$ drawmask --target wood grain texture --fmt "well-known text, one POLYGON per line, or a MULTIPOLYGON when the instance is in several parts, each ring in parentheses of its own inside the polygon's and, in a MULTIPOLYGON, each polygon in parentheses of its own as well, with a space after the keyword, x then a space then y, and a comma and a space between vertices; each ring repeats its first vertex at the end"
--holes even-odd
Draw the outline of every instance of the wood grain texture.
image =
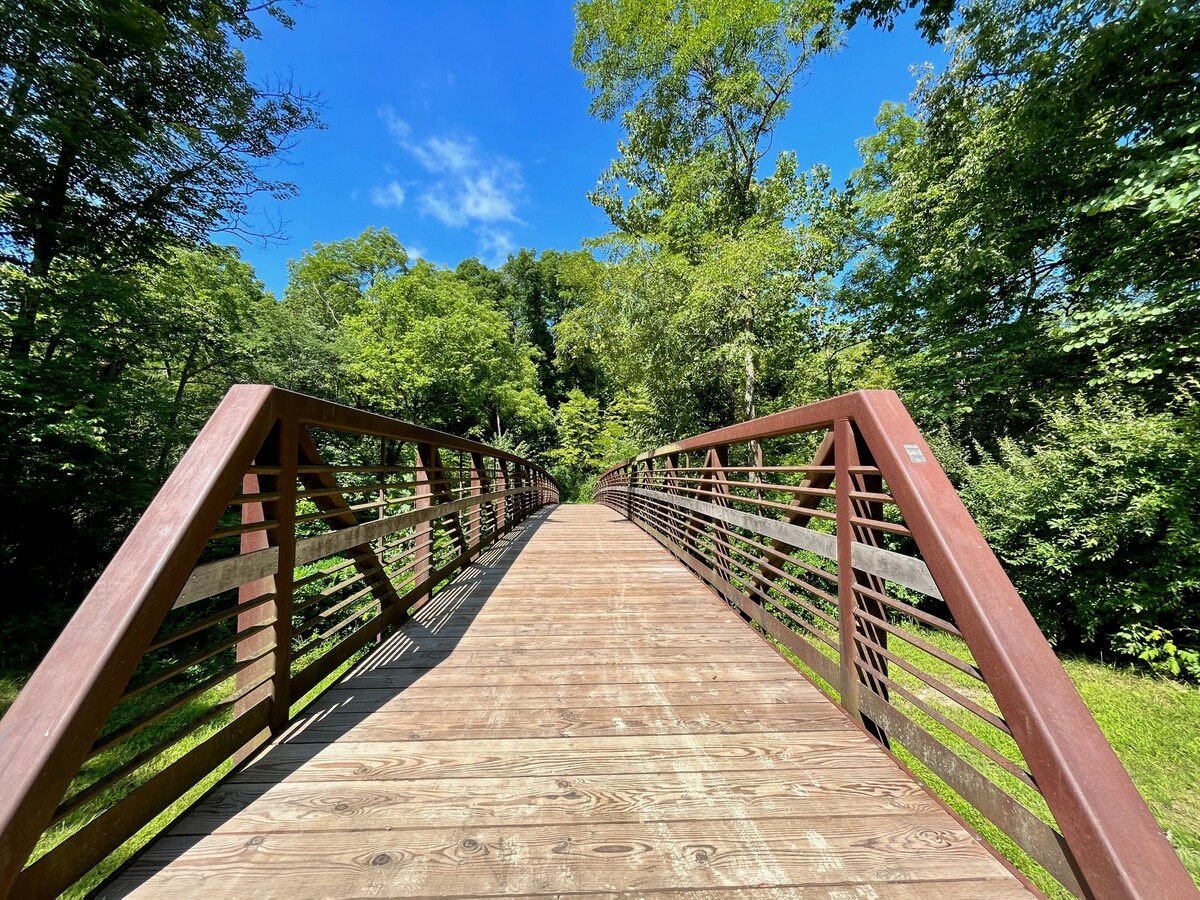
POLYGON ((275 743, 221 785, 107 887, 104 896, 277 896, 281 897, 651 895, 727 898, 1027 897, 1025 889, 986 849, 786 661, 753 635, 734 613, 647 536, 604 507, 557 507, 492 549, 305 712, 275 743))

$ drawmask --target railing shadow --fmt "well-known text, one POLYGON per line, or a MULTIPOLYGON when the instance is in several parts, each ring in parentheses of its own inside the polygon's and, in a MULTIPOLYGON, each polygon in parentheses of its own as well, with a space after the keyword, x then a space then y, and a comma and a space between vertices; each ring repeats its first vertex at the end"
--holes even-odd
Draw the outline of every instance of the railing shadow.
MULTIPOLYGON (((95 896, 100 897, 124 897, 137 886, 123 878, 164 837, 172 838, 170 853, 156 852, 163 866, 185 855, 190 849, 317 757, 326 747, 344 737, 447 659, 528 543, 556 507, 551 505, 531 515, 502 537, 408 620, 301 712, 279 737, 224 779, 164 833, 126 863, 95 896), (205 826, 202 831, 188 821, 193 816, 202 817, 205 826)), ((407 732, 395 734, 395 741, 419 739, 407 732)))

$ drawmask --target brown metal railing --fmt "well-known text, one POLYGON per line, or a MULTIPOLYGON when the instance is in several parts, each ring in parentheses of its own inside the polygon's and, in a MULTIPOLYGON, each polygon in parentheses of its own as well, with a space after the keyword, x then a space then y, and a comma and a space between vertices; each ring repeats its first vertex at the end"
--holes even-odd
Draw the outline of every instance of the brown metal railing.
POLYGON ((558 486, 543 469, 521 458, 472 441, 266 386, 238 386, 230 390, 0 724, 0 895, 53 896, 77 882, 191 791, 196 792, 284 726, 296 705, 389 629, 401 622, 478 554, 537 509, 558 501, 558 486))
POLYGON ((595 498, 628 517, 660 541, 814 678, 863 727, 951 801, 982 833, 1027 868, 1030 860, 1071 892, 1088 897, 1194 897, 1196 889, 899 399, 893 392, 863 391, 725 428, 645 453, 603 474, 595 498))

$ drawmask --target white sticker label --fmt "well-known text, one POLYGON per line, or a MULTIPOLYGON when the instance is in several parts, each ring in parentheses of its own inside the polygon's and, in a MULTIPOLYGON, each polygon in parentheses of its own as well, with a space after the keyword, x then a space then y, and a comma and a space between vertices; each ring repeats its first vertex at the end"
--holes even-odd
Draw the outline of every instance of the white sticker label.
POLYGON ((919 446, 914 444, 905 444, 903 446, 911 462, 918 463, 922 463, 926 462, 926 458, 919 446))

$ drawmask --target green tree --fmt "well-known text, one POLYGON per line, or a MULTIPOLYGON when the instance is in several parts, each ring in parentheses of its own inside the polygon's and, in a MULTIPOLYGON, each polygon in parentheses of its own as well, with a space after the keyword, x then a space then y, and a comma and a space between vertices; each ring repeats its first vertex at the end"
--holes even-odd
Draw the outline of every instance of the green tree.
POLYGON ((537 374, 528 346, 511 340, 506 318, 453 273, 420 260, 404 274, 374 284, 360 310, 342 318, 344 361, 360 403, 376 411, 459 433, 498 434, 511 430, 526 438, 538 437, 550 427, 549 409, 537 389, 537 374))
POLYGON ((409 271, 409 257, 405 248, 388 230, 369 227, 358 237, 324 244, 318 243, 288 264, 289 279, 284 298, 284 305, 291 310, 306 314, 315 321, 336 329, 346 317, 361 311, 373 289, 409 271))
POLYGON ((734 237, 761 207, 760 165, 768 153, 774 129, 786 114, 795 82, 816 54, 832 49, 840 39, 832 3, 813 0, 587 0, 578 5, 574 58, 594 96, 591 111, 605 121, 619 118, 627 136, 592 198, 622 233, 662 242, 670 253, 696 249, 697 236, 713 231, 734 237))
POLYGON ((231 385, 253 377, 253 333, 260 319, 276 305, 249 265, 241 260, 233 247, 212 247, 201 250, 175 250, 162 267, 148 274, 146 289, 147 315, 152 318, 139 343, 143 357, 142 368, 158 382, 165 402, 152 429, 161 445, 155 467, 155 481, 166 477, 168 465, 191 439, 231 385))
POLYGON ((1045 409, 1040 439, 1032 447, 1004 438, 995 455, 984 453, 981 464, 971 466, 951 452, 948 459, 960 482, 963 498, 1049 639, 1067 649, 1138 654, 1144 650, 1130 637, 1156 630, 1176 634, 1179 646, 1200 650, 1200 616, 1196 602, 1200 587, 1200 526, 1193 486, 1200 472, 1197 438, 1200 416, 1194 403, 1181 418, 1166 412, 1151 412, 1137 402, 1103 393, 1049 404, 1045 409))
MULTIPOLYGON (((264 166, 289 146, 297 133, 316 121, 311 102, 285 82, 259 88, 247 81, 245 58, 235 43, 260 36, 245 0, 146 0, 142 2, 33 1, 3 5, 0 14, 0 190, 11 198, 0 210, 0 250, 7 264, 31 277, 3 299, 9 318, 9 356, 23 362, 66 310, 49 308, 56 286, 83 267, 121 268, 152 260, 166 245, 201 242, 214 227, 242 233, 250 230, 251 201, 257 195, 288 196, 293 186, 266 178, 264 166)), ((289 25, 282 3, 270 0, 260 8, 289 25)))
POLYGON ((863 255, 858 279, 881 328, 891 329, 900 353, 912 356, 901 377, 929 397, 932 417, 966 424, 965 433, 982 440, 1030 428, 1039 418, 1033 399, 1067 396, 1087 383, 1119 385, 1163 406, 1174 393, 1173 378, 1197 374, 1200 191, 1196 190, 1200 110, 1194 62, 1200 49, 1200 21, 1191 9, 1166 3, 1001 0, 968 5, 947 72, 921 82, 914 116, 895 106, 883 109, 880 133, 863 145, 865 161, 855 180, 866 232, 879 233, 872 251, 863 255))
POLYGON ((778 154, 772 174, 761 171, 775 129, 787 110, 795 81, 816 55, 832 49, 840 38, 832 5, 816 2, 661 2, 657 0, 597 0, 579 5, 575 58, 595 96, 592 110, 602 118, 620 117, 627 135, 593 197, 619 230, 605 242, 613 265, 588 307, 569 314, 561 335, 570 346, 592 342, 619 384, 646 384, 655 403, 673 418, 662 423, 677 433, 754 416, 764 385, 772 395, 784 381, 778 361, 789 357, 812 324, 817 308, 806 305, 819 267, 803 220, 822 173, 799 174, 792 153, 778 154))

